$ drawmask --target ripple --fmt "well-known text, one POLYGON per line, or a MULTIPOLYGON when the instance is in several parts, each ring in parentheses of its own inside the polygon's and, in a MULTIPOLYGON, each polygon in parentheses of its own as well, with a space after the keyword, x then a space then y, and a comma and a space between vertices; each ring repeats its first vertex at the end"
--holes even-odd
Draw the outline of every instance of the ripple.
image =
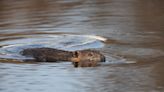
POLYGON ((5 40, 0 42, 1 47, 0 50, 0 58, 20 59, 22 59, 26 58, 22 56, 18 53, 24 49, 29 48, 33 48, 46 47, 59 49, 71 51, 78 50, 94 48, 100 48, 104 46, 104 44, 105 43, 101 42, 105 40, 105 38, 99 36, 89 35, 84 35, 66 34, 55 34, 57 35, 51 34, 37 34, 33 35, 24 35, 23 34, 24 38, 16 39, 5 40))

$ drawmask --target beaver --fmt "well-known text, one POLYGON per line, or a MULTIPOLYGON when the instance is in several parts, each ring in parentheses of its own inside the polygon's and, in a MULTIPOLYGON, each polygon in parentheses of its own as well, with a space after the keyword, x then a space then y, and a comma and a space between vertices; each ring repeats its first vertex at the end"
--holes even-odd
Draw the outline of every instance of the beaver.
POLYGON ((92 67, 97 66, 99 62, 105 62, 105 56, 100 53, 99 51, 87 49, 85 50, 69 51, 62 50, 50 48, 27 48, 29 49, 25 49, 20 52, 22 56, 32 57, 36 60, 34 61, 41 62, 50 62, 65 61, 69 61, 73 63, 74 67, 92 67))

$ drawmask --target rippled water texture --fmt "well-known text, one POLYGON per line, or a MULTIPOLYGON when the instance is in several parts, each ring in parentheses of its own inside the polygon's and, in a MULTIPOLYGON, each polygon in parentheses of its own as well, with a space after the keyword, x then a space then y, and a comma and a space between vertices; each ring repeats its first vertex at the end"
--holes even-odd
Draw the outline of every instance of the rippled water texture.
POLYGON ((164 23, 164 0, 0 0, 0 74, 0 92, 74 92, 164 92, 164 23), (25 63, 20 60, 27 59, 19 54, 20 51, 26 48, 33 48, 36 47, 47 47, 60 49, 74 51, 74 50, 89 49, 97 49, 107 57, 106 62, 97 67, 83 68, 74 68, 70 62, 54 63, 25 63))

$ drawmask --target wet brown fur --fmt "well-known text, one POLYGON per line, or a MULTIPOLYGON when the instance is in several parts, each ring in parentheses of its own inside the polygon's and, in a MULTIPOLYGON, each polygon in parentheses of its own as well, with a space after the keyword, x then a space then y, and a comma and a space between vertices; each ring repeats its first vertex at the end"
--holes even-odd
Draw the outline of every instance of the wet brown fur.
POLYGON ((49 48, 31 48, 27 49, 23 49, 25 50, 21 51, 21 54, 28 57, 32 57, 38 62, 50 62, 65 61, 69 61, 73 62, 74 66, 76 67, 80 66, 81 67, 92 67, 97 66, 99 62, 104 62, 105 60, 105 56, 100 53, 100 52, 93 50, 88 50, 90 49, 85 50, 71 51, 67 51, 55 49, 49 48))

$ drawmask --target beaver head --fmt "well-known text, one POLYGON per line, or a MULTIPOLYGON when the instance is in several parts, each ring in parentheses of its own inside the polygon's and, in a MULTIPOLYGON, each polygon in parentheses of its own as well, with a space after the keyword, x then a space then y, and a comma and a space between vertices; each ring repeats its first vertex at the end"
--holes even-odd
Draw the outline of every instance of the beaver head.
POLYGON ((100 52, 93 50, 81 50, 73 52, 73 58, 71 60, 76 68, 77 67, 79 66, 82 67, 92 67, 97 66, 99 62, 105 62, 105 56, 100 53, 100 52))

